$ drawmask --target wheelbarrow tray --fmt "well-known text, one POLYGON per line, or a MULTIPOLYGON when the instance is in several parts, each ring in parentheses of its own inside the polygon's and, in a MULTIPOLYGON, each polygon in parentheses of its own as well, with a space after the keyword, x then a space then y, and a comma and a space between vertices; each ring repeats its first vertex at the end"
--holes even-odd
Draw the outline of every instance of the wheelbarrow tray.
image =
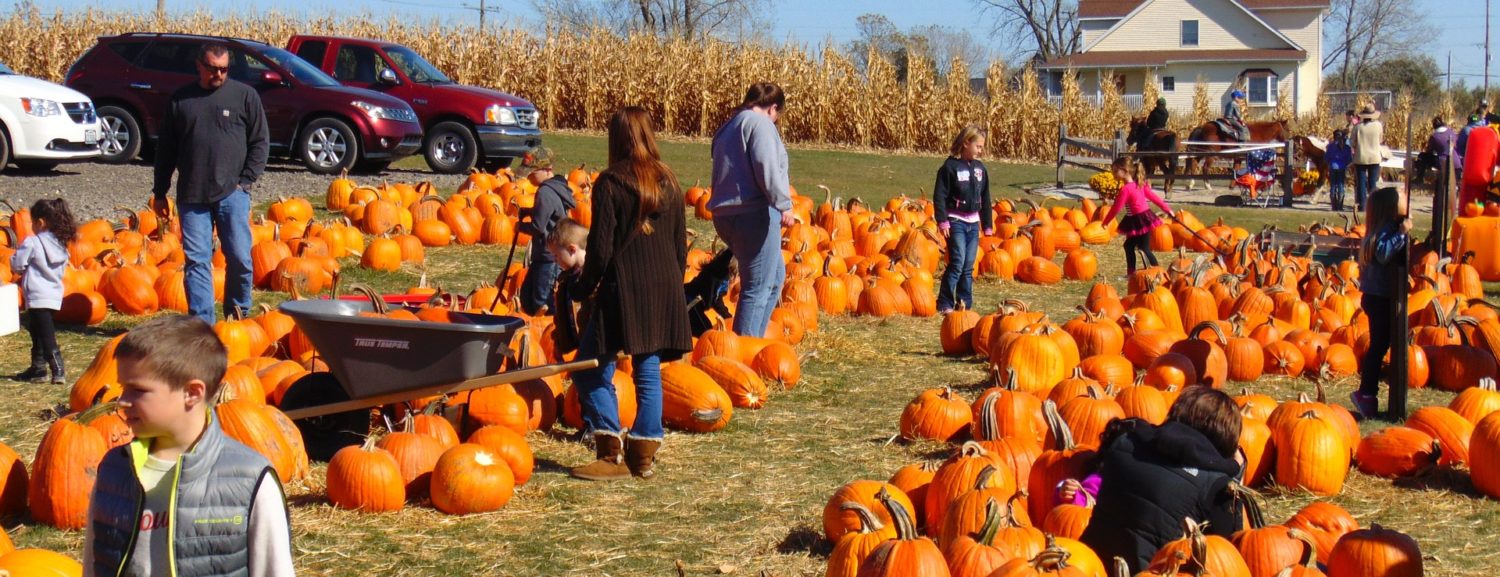
POLYGON ((320 354, 349 397, 356 400, 469 380, 496 373, 509 353, 508 345, 517 331, 525 327, 525 321, 516 317, 461 313, 453 312, 460 322, 442 323, 358 316, 373 309, 369 301, 331 300, 302 300, 284 302, 279 309, 292 317, 320 354))

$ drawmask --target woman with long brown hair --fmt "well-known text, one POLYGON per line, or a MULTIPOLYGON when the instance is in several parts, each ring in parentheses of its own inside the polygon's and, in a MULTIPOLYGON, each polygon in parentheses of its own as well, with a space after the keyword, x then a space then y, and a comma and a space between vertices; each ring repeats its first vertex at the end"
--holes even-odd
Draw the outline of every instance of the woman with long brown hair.
POLYGON ((614 113, 608 124, 608 166, 594 185, 591 202, 593 219, 582 270, 570 289, 571 298, 594 303, 579 340, 578 359, 599 358, 602 366, 574 374, 586 429, 594 435, 597 461, 571 470, 572 476, 590 480, 626 479, 633 475, 651 478, 655 455, 663 438, 660 362, 674 360, 691 349, 691 335, 682 285, 687 251, 683 194, 673 172, 660 159, 651 118, 643 108, 631 106, 614 113), (612 382, 617 352, 631 355, 638 408, 634 423, 627 427, 618 422, 618 401, 612 382))

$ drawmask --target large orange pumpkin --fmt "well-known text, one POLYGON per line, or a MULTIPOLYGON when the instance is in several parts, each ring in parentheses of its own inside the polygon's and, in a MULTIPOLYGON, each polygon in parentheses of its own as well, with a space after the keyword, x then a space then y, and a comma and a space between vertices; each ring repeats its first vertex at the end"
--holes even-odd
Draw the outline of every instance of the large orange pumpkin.
POLYGON ((515 484, 514 476, 505 460, 483 445, 464 443, 448 449, 439 459, 432 473, 431 486, 431 496, 433 504, 438 510, 451 514, 459 515, 494 511, 504 506, 513 497, 515 484))
POLYGON ((329 462, 327 473, 327 492, 330 501, 335 507, 370 512, 387 512, 400 510, 404 505, 406 494, 402 471, 395 458, 386 450, 375 446, 374 438, 368 438, 363 446, 349 446, 339 450, 329 462))

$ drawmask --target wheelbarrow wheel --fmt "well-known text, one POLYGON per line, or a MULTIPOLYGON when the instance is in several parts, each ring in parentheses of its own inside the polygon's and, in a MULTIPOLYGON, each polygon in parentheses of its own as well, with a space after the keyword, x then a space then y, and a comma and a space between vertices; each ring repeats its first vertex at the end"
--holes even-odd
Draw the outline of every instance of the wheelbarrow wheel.
MULTIPOLYGON (((301 432, 309 458, 316 461, 329 461, 338 450, 348 446, 361 444, 369 431, 370 411, 363 409, 295 420, 295 424, 301 432)), ((297 380, 287 390, 279 407, 284 411, 320 406, 352 400, 338 380, 330 372, 313 372, 297 380)))

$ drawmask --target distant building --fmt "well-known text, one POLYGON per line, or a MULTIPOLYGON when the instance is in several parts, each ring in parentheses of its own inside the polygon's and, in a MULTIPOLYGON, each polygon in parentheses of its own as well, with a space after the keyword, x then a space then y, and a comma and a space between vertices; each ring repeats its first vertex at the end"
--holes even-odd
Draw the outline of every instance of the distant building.
POLYGON ((1273 111, 1281 99, 1291 99, 1292 108, 1300 115, 1314 113, 1321 85, 1322 25, 1330 0, 1079 0, 1077 16, 1082 35, 1082 51, 1045 62, 1037 67, 1046 80, 1049 96, 1060 99, 1062 74, 1070 70, 1076 73, 1085 96, 1097 104, 1102 82, 1113 82, 1129 107, 1140 107, 1145 81, 1155 81, 1172 110, 1191 110, 1196 81, 1204 79, 1215 113, 1236 87, 1247 93, 1251 118, 1273 111))

